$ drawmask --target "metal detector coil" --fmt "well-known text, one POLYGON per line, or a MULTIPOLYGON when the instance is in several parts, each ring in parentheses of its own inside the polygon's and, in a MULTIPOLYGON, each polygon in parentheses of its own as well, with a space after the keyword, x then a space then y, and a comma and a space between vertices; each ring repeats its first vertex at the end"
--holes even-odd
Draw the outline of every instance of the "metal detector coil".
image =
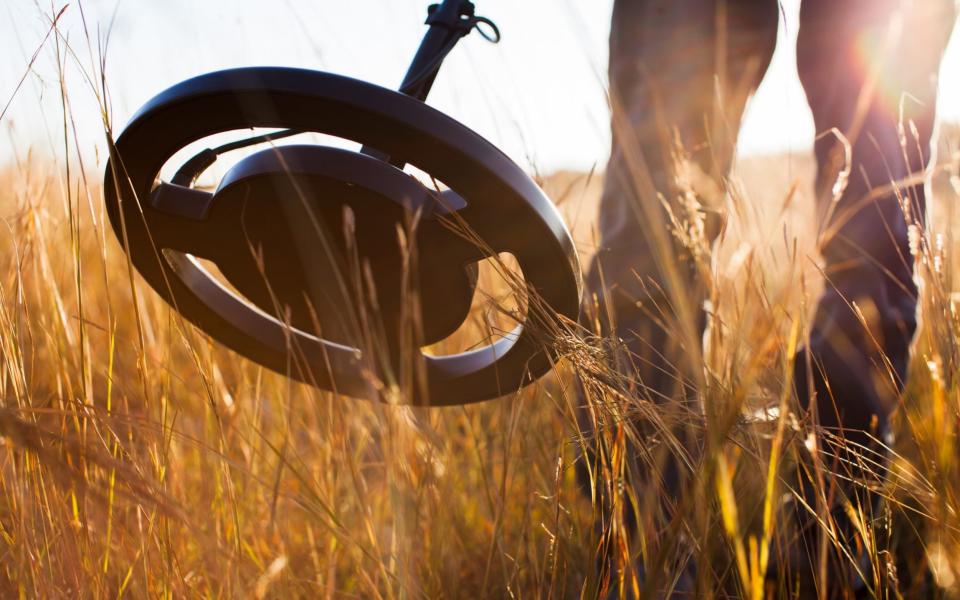
POLYGON ((112 147, 105 179, 105 200, 110 223, 136 269, 169 304, 212 337, 251 360, 300 381, 350 396, 372 397, 371 374, 401 369, 403 361, 412 361, 421 381, 410 386, 406 401, 432 405, 466 404, 509 393, 543 375, 551 366, 554 350, 542 322, 557 317, 577 319, 581 285, 578 259, 569 233, 553 204, 523 170, 484 138, 423 102, 445 56, 459 39, 481 24, 500 38, 491 21, 476 17, 469 1, 448 0, 431 8, 427 34, 399 92, 339 75, 293 68, 245 68, 202 75, 161 92, 137 113, 112 147), (529 297, 525 323, 488 347, 449 356, 427 356, 420 348, 447 338, 467 318, 476 286, 476 262, 507 251, 518 261, 529 297), (161 170, 179 150, 215 134, 253 128, 281 130, 201 152, 183 164, 169 181, 159 179, 161 170), (196 188, 196 177, 226 152, 256 143, 272 145, 234 164, 214 191, 196 188), (280 138, 306 132, 330 135, 361 144, 360 152, 318 145, 274 145, 280 138), (440 193, 402 171, 407 163, 450 188, 440 193), (371 301, 379 318, 375 328, 362 321, 354 306, 371 301), (214 262, 228 284, 217 278, 200 260, 214 262), (379 331, 384 344, 369 343, 369 331, 379 331), (406 326, 414 310, 415 332, 406 326))

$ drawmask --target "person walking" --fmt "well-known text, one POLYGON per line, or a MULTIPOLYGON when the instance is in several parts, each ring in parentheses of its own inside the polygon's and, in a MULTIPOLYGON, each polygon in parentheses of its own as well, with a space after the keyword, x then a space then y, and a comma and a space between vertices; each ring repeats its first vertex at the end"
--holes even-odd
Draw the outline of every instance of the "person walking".
MULTIPOLYGON (((816 191, 826 287, 818 303, 807 342, 796 356, 794 382, 800 405, 820 427, 852 443, 872 448, 889 433, 889 417, 906 380, 910 345, 917 326, 917 296, 907 219, 921 225, 926 211, 922 175, 930 161, 939 64, 955 20, 954 0, 802 0, 797 48, 798 71, 815 122, 816 191)), ((612 149, 599 210, 600 247, 587 272, 588 313, 603 334, 623 341, 616 355, 620 371, 635 382, 638 393, 659 403, 663 411, 698 410, 689 383, 697 377, 685 362, 684 345, 699 339, 706 324, 705 289, 689 247, 675 241, 667 205, 683 212, 690 188, 696 192, 699 233, 712 244, 722 228, 724 190, 744 109, 763 77, 775 49, 780 9, 777 0, 615 0, 609 42, 609 96, 612 112, 612 149), (677 335, 684 323, 692 323, 685 335, 677 335)), ((660 483, 668 499, 680 497, 686 475, 682 462, 668 457, 660 483)), ((833 589, 851 585, 840 556, 833 556, 829 572, 835 581, 819 582, 833 589)), ((852 486, 840 484, 844 494, 861 493, 852 486)), ((809 578, 817 570, 808 564, 809 578)))

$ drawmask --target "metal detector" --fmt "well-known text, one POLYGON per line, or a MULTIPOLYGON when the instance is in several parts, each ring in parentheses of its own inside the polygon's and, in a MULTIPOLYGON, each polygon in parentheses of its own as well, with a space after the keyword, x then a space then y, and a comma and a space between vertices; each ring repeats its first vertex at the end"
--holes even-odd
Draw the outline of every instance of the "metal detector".
POLYGON ((542 376, 552 365, 558 323, 578 317, 581 283, 579 263, 571 237, 554 205, 523 170, 484 138, 424 102, 446 56, 461 38, 475 30, 494 43, 501 36, 492 21, 475 15, 473 3, 465 0, 447 0, 429 8, 426 33, 399 91, 327 72, 277 67, 242 68, 201 75, 165 90, 142 107, 112 146, 105 178, 105 200, 110 222, 134 267, 173 308, 213 338, 251 360, 302 382, 354 397, 384 397, 371 382, 389 380, 408 367, 418 375, 402 401, 432 405, 466 404, 506 394, 542 376), (467 318, 476 287, 477 262, 507 252, 519 263, 528 300, 523 324, 486 347, 449 356, 428 356, 422 349, 449 337, 467 318), (253 128, 279 130, 204 150, 180 164, 169 181, 158 178, 162 168, 183 148, 216 134, 253 128), (196 188, 197 178, 223 154, 259 144, 266 147, 233 165, 214 190, 196 188), (357 152, 323 145, 277 144, 280 139, 303 133, 325 134, 358 143, 357 152), (403 171, 408 163, 441 184, 442 192, 403 171), (223 277, 215 276, 207 264, 214 263, 223 277))

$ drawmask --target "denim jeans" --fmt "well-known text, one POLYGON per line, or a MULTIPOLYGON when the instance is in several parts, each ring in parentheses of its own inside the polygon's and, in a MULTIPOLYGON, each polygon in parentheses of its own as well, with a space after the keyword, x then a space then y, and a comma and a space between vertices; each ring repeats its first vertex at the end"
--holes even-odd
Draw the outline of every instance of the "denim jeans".
MULTIPOLYGON (((955 19, 953 0, 802 0, 797 54, 798 68, 818 134, 835 131, 843 135, 818 135, 814 150, 817 163, 816 191, 826 285, 817 307, 808 342, 796 358, 795 377, 798 398, 805 409, 816 396, 816 416, 823 427, 842 429, 847 440, 865 442, 868 433, 883 434, 905 380, 909 349, 917 324, 917 294, 905 212, 921 227, 925 211, 924 186, 916 181, 928 165, 935 118, 936 74, 955 19), (844 187, 835 185, 844 169, 850 169, 844 187), (851 307, 856 303, 865 320, 851 307)), ((760 83, 774 51, 780 14, 777 0, 615 0, 610 38, 609 86, 612 115, 612 146, 599 213, 600 248, 587 274, 588 313, 603 332, 624 341, 618 364, 636 380, 638 392, 667 406, 686 399, 690 374, 683 371, 684 344, 699 337, 706 323, 703 286, 688 247, 676 244, 664 204, 675 207, 684 198, 677 179, 693 181, 703 220, 698 229, 709 244, 715 240, 723 223, 724 189, 745 104, 760 83), (685 310, 695 330, 690 337, 677 336, 649 307, 675 312, 685 310)))

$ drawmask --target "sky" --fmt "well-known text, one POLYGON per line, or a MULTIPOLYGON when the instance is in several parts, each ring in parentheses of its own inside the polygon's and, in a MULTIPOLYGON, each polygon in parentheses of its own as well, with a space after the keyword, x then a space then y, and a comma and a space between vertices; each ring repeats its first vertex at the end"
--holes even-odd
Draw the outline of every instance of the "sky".
MULTIPOLYGON (((70 0, 59 26, 75 55, 64 62, 66 88, 81 150, 89 167, 101 168, 104 144, 98 105, 83 75, 109 35, 105 70, 114 125, 120 128, 147 99, 177 82, 208 71, 241 66, 277 65, 313 68, 347 75, 396 88, 423 34, 426 0, 70 0)), ((503 33, 502 43, 493 46, 475 34, 462 41, 445 63, 428 102, 487 137, 525 168, 545 173, 560 169, 602 168, 609 154, 608 108, 605 97, 606 44, 612 0, 475 0, 478 14, 494 19, 503 33)), ((66 3, 62 0, 2 0, 0 18, 0 105, 10 105, 0 124, 6 143, 0 143, 0 163, 32 154, 63 153, 63 120, 53 38, 48 39, 29 73, 27 67, 49 28, 50 17, 66 3), (26 72, 21 89, 13 93, 26 72)), ((741 155, 809 149, 815 132, 796 74, 794 51, 799 0, 783 0, 786 22, 781 24, 781 42, 765 79, 750 105, 740 136, 741 155)), ((955 35, 943 63, 940 109, 942 118, 960 120, 960 49, 955 35)))

